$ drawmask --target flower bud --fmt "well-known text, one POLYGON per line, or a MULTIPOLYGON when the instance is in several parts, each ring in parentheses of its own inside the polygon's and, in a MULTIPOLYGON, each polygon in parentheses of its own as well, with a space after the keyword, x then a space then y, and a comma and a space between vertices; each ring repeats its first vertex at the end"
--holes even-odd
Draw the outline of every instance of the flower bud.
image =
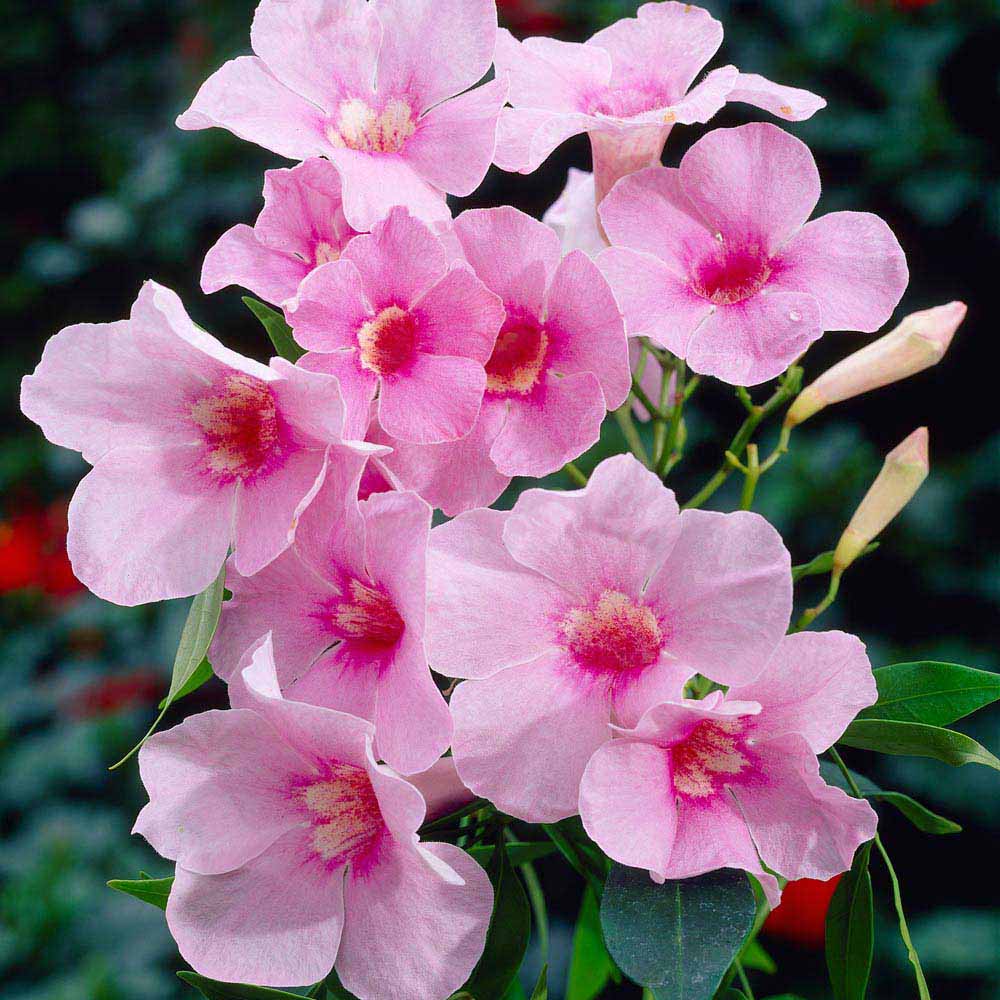
POLYGON ((793 428, 827 406, 904 379, 937 364, 946 353, 956 331, 965 318, 967 307, 961 301, 914 313, 906 317, 894 330, 849 356, 828 370, 801 393, 786 415, 785 425, 793 428))
POLYGON ((928 452, 929 436, 926 426, 917 429, 888 455, 881 471, 859 506, 839 542, 834 555, 834 572, 839 574, 845 570, 903 509, 916 493, 930 472, 928 452))

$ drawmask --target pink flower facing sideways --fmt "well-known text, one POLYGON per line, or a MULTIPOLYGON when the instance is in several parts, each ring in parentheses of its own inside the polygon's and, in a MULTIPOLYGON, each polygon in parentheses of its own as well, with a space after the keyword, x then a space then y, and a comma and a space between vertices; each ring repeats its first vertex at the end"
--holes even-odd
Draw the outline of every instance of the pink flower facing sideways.
POLYGON ((413 490, 450 515, 494 502, 514 476, 540 477, 553 473, 597 442, 606 412, 624 403, 630 386, 625 329, 615 298, 601 272, 586 255, 577 251, 560 260, 559 239, 548 227, 511 207, 464 212, 454 223, 453 234, 478 278, 503 301, 506 317, 486 366, 486 392, 477 422, 465 439, 427 447, 400 444, 389 437, 376 435, 374 439, 394 448, 381 464, 400 485, 413 490))
POLYGON ((591 758, 581 784, 580 809, 586 830, 610 857, 632 867, 649 869, 655 880, 686 878, 723 867, 745 869, 760 880, 773 907, 781 896, 777 882, 761 865, 789 879, 828 879, 850 867, 856 849, 875 835, 877 818, 869 804, 823 782, 816 755, 832 746, 861 709, 876 702, 877 691, 863 644, 851 635, 833 632, 798 634, 784 638, 757 679, 695 701, 679 699, 650 708, 635 727, 621 730, 591 758))
POLYGON ((416 788, 374 760, 371 724, 350 715, 281 698, 270 641, 267 636, 251 649, 230 690, 232 710, 197 714, 170 731, 153 736, 139 753, 140 774, 150 798, 134 827, 161 855, 176 861, 176 874, 167 907, 167 923, 184 959, 200 974, 219 980, 275 987, 303 986, 321 981, 334 966, 345 987, 363 1000, 444 1000, 465 981, 482 952, 492 907, 492 890, 486 874, 464 851, 444 843, 421 844, 416 833, 425 819, 425 800, 416 788))
POLYGON ((245 650, 266 631, 272 633, 281 688, 289 698, 349 713, 374 722, 377 755, 397 770, 409 774, 427 769, 447 749, 452 734, 449 708, 431 676, 424 647, 426 595, 426 558, 432 509, 413 493, 378 493, 361 503, 358 498, 361 464, 341 464, 331 470, 320 492, 300 520, 294 545, 258 574, 244 577, 231 568, 226 579, 234 598, 225 604, 209 657, 217 674, 232 682, 245 650))
POLYGON ((819 199, 821 184, 814 158, 804 143, 773 125, 757 123, 710 133, 689 149, 678 169, 652 167, 620 180, 598 210, 612 247, 597 260, 623 308, 629 336, 645 336, 687 361, 694 370, 736 385, 753 385, 777 376, 827 330, 877 331, 891 315, 909 282, 905 255, 885 222, 870 213, 836 212, 808 221, 819 199))
POLYGON ((680 514, 673 493, 630 455, 603 461, 585 489, 576 492, 526 491, 511 512, 473 510, 432 531, 429 568, 428 653, 435 670, 472 679, 459 684, 451 699, 455 730, 452 753, 464 784, 510 814, 530 822, 553 822, 578 812, 579 783, 591 755, 613 736, 610 723, 633 727, 650 706, 680 697, 685 683, 696 671, 730 684, 749 681, 786 633, 791 607, 790 558, 776 531, 760 516, 748 513, 721 514, 694 510, 680 514))
POLYGON ((255 55, 230 60, 203 84, 191 107, 177 119, 179 128, 198 129, 217 126, 293 160, 324 156, 335 163, 344 180, 344 211, 351 226, 366 231, 395 204, 406 204, 414 214, 428 220, 449 218, 443 192, 467 197, 481 184, 494 155, 498 114, 506 98, 506 85, 498 79, 469 91, 491 67, 497 30, 495 0, 265 0, 257 8, 250 37, 255 55))
POLYGON ((777 85, 759 76, 741 73, 732 65, 711 72, 696 87, 691 84, 723 43, 723 27, 705 10, 687 3, 658 2, 643 4, 635 18, 621 19, 581 45, 538 36, 519 43, 506 29, 499 31, 495 61, 498 78, 509 80, 511 108, 501 114, 495 163, 506 170, 530 174, 569 137, 587 132, 592 144, 598 203, 619 178, 658 161, 673 124, 707 123, 729 100, 749 103, 791 121, 809 118, 826 103, 807 91, 777 85))
POLYGON ((486 366, 505 316, 502 303, 464 263, 452 263, 446 245, 424 224, 398 206, 368 234, 352 239, 339 260, 316 269, 301 284, 297 296, 288 303, 285 311, 298 343, 311 352, 299 362, 305 368, 336 375, 346 402, 352 432, 362 439, 369 426, 371 400, 378 394, 379 423, 390 436, 405 442, 427 444, 456 440, 468 434, 477 420, 487 384, 486 366))
POLYGON ((76 575, 98 596, 125 606, 192 595, 206 588, 218 574, 232 545, 236 570, 248 576, 260 570, 291 544, 298 518, 314 496, 330 463, 362 463, 375 446, 343 441, 344 406, 335 380, 274 359, 268 367, 230 351, 192 322, 174 292, 147 281, 125 322, 70 326, 49 341, 37 370, 22 382, 21 407, 53 443, 79 451, 94 468, 81 483, 70 505, 68 549, 76 575))
POLYGON ((265 205, 254 226, 239 224, 227 231, 209 251, 202 266, 201 288, 209 294, 230 285, 242 286, 268 302, 279 305, 294 296, 302 280, 318 266, 338 259, 348 243, 357 233, 347 222, 343 212, 341 181, 337 168, 326 160, 315 158, 290 169, 269 170, 265 174, 263 197, 265 205))

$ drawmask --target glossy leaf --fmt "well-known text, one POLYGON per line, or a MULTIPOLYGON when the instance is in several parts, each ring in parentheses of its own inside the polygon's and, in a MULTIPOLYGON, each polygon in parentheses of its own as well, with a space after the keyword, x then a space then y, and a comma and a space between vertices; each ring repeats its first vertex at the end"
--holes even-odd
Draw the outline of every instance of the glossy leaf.
POLYGON ((215 981, 191 972, 177 972, 180 979, 197 990, 208 1000, 303 1000, 302 995, 279 990, 249 985, 229 984, 215 981))
POLYGON ((614 864, 609 875, 601 904, 601 922, 608 951, 621 970, 636 982, 651 989, 658 1000, 711 1000, 752 927, 757 907, 754 895, 745 873, 722 870, 690 879, 654 884, 648 873, 614 864))
POLYGON ((840 740, 844 745, 886 754, 928 757, 955 766, 975 763, 1000 770, 1000 760, 975 740, 964 734, 947 729, 919 723, 861 719, 851 724, 840 740))
POLYGON ((869 866, 871 842, 858 849, 851 869, 841 880, 831 900, 826 921, 826 960, 835 1000, 862 1000, 866 996, 871 970, 874 947, 874 920, 872 887, 869 866))
POLYGON ((878 703, 860 712, 861 719, 879 719, 919 723, 936 726, 946 726, 1000 700, 1000 674, 955 664, 929 661, 889 665, 874 671, 879 693, 878 703))
POLYGON ((154 879, 147 877, 141 877, 135 880, 111 880, 107 884, 110 888, 165 910, 174 878, 172 877, 154 879))
POLYGON ((306 353, 294 340, 293 332, 280 312, 275 310, 251 296, 245 296, 242 300, 263 326, 279 356, 294 364, 306 353))
POLYGON ((596 1000, 617 971, 605 945, 601 928, 599 907, 594 892, 588 885, 585 889, 573 937, 573 948, 569 972, 566 1000, 596 1000))

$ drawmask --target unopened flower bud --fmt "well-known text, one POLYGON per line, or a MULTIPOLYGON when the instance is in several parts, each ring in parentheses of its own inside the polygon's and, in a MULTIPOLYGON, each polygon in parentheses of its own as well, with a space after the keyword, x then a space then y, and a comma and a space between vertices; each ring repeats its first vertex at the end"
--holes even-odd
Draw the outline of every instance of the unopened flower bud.
POLYGON ((881 471, 854 514, 835 551, 834 560, 834 573, 843 572, 904 508, 916 493, 929 474, 929 436, 927 427, 920 427, 910 435, 888 455, 881 471))
POLYGON ((908 315, 894 330, 849 356, 828 370, 802 392, 787 413, 785 423, 789 427, 796 426, 827 406, 906 378, 935 365, 942 359, 967 312, 966 304, 958 301, 908 315))

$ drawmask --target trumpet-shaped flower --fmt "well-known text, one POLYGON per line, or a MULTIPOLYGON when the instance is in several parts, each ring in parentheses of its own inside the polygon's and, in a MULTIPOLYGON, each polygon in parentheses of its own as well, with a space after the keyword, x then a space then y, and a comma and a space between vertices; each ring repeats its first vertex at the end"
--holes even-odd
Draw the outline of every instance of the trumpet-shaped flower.
POLYGON ((598 203, 620 177, 658 162, 672 126, 707 122, 730 101, 747 102, 792 122, 808 118, 826 104, 822 99, 806 91, 778 85, 756 75, 740 73, 733 65, 710 72, 696 87, 691 85, 722 43, 723 27, 705 10, 684 2, 644 3, 635 18, 622 19, 581 44, 540 37, 519 42, 506 30, 499 31, 496 55, 497 77, 509 79, 511 108, 501 114, 495 163, 506 170, 530 174, 569 137, 587 132, 592 144, 598 203))
POLYGON ((463 984, 482 952, 492 907, 492 890, 486 874, 466 853, 449 844, 419 842, 417 832, 425 818, 425 801, 416 788, 374 760, 371 724, 348 714, 282 699, 267 636, 248 652, 245 667, 230 689, 233 709, 195 715, 173 730, 153 736, 139 753, 140 774, 150 797, 134 827, 162 855, 177 862, 176 874, 167 907, 167 923, 184 959, 198 972, 214 979, 279 987, 317 983, 335 968, 345 987, 362 1000, 444 1000, 463 984))
POLYGON ((231 59, 203 84, 190 108, 176 120, 181 129, 225 128, 236 135, 294 160, 323 155, 335 163, 344 181, 344 212, 352 227, 366 231, 395 205, 404 204, 424 220, 446 219, 449 214, 443 192, 466 197, 480 185, 494 156, 498 114, 506 99, 506 84, 498 79, 471 90, 492 64, 498 22, 493 0, 261 0, 250 31, 254 55, 231 59))
POLYGON ((263 194, 265 205, 254 226, 239 224, 227 231, 209 251, 202 266, 201 287, 208 294, 230 285, 241 285, 266 301, 277 305, 294 296, 302 280, 318 266, 338 259, 348 243, 357 233, 347 222, 343 210, 341 179, 336 167, 324 159, 314 158, 290 169, 266 171, 263 194))
POLYGON ((432 531, 429 568, 428 651, 435 670, 468 678, 453 694, 454 754, 461 780, 507 812, 531 822, 552 822, 576 813, 580 780, 591 754, 613 736, 609 723, 634 726, 651 705, 679 697, 686 681, 697 671, 729 684, 751 681, 786 632, 791 608, 790 558, 777 533, 762 517, 749 513, 721 514, 694 510, 680 514, 673 493, 629 455, 603 461, 584 490, 572 492, 533 490, 523 493, 512 511, 473 510, 432 531))
POLYGON ((849 868, 857 847, 875 836, 877 818, 869 805, 822 781, 816 755, 831 747, 861 709, 874 703, 878 694, 863 644, 852 635, 832 633, 800 633, 783 639, 758 679, 696 701, 683 700, 652 706, 635 727, 622 730, 592 756, 581 783, 580 808, 586 830, 609 856, 629 866, 649 869, 655 880, 686 878, 723 867, 740 868, 756 875, 775 906, 780 895, 776 880, 761 865, 787 878, 827 879, 849 868))
POLYGON ((147 281, 125 322, 70 326, 49 341, 37 370, 22 382, 21 406, 52 442, 79 451, 94 468, 82 481, 70 505, 68 548, 76 576, 97 595, 118 604, 131 605, 198 594, 217 576, 232 545, 236 571, 252 576, 290 546, 299 517, 312 500, 330 464, 361 465, 376 446, 343 442, 344 407, 335 379, 297 368, 278 358, 267 367, 228 350, 191 321, 175 293, 147 281))
POLYGON ((808 221, 820 197, 820 179, 812 153, 801 141, 772 125, 758 123, 709 133, 689 150, 678 169, 653 167, 621 180, 598 210, 612 247, 598 259, 624 310, 629 336, 645 336, 687 361, 694 370, 736 385, 753 385, 777 376, 826 330, 874 331, 890 317, 908 282, 905 255, 884 220, 868 213, 836 212, 808 221))
POLYGON ((360 465, 334 468, 299 524, 295 544, 261 572, 245 577, 230 569, 226 582, 234 597, 224 607, 209 657, 216 672, 230 682, 246 649, 267 630, 272 633, 281 687, 289 698, 360 716, 374 723, 377 755, 397 770, 408 774, 428 769, 448 747, 451 736, 451 718, 447 705, 431 677, 424 648, 426 593, 426 558, 432 510, 414 493, 377 493, 359 504, 360 465))
POLYGON ((378 420, 388 434, 403 442, 429 444, 455 440, 468 434, 477 420, 487 386, 486 367, 505 317, 502 302, 465 264, 453 263, 447 246, 425 225, 398 206, 368 234, 353 238, 339 260, 317 268, 302 283, 296 296, 285 308, 299 345, 311 352, 299 363, 308 369, 337 375, 347 406, 351 430, 362 438, 368 427, 372 399, 378 394, 378 420))
POLYGON ((606 413, 625 402, 630 384, 625 332, 618 306, 606 280, 593 262, 579 250, 560 259, 559 239, 547 226, 512 208, 467 211, 456 219, 453 230, 464 256, 482 282, 502 299, 507 317, 486 366, 486 392, 477 423, 465 439, 426 447, 400 444, 383 437, 373 438, 394 447, 382 464, 403 487, 412 489, 450 515, 493 503, 514 476, 540 477, 553 473, 597 442, 606 413))
POLYGON ((601 232, 596 209, 594 175, 572 167, 568 171, 566 186, 560 196, 543 215, 542 221, 556 232, 561 241, 563 252, 568 253, 573 250, 580 250, 595 258, 608 246, 601 232))

